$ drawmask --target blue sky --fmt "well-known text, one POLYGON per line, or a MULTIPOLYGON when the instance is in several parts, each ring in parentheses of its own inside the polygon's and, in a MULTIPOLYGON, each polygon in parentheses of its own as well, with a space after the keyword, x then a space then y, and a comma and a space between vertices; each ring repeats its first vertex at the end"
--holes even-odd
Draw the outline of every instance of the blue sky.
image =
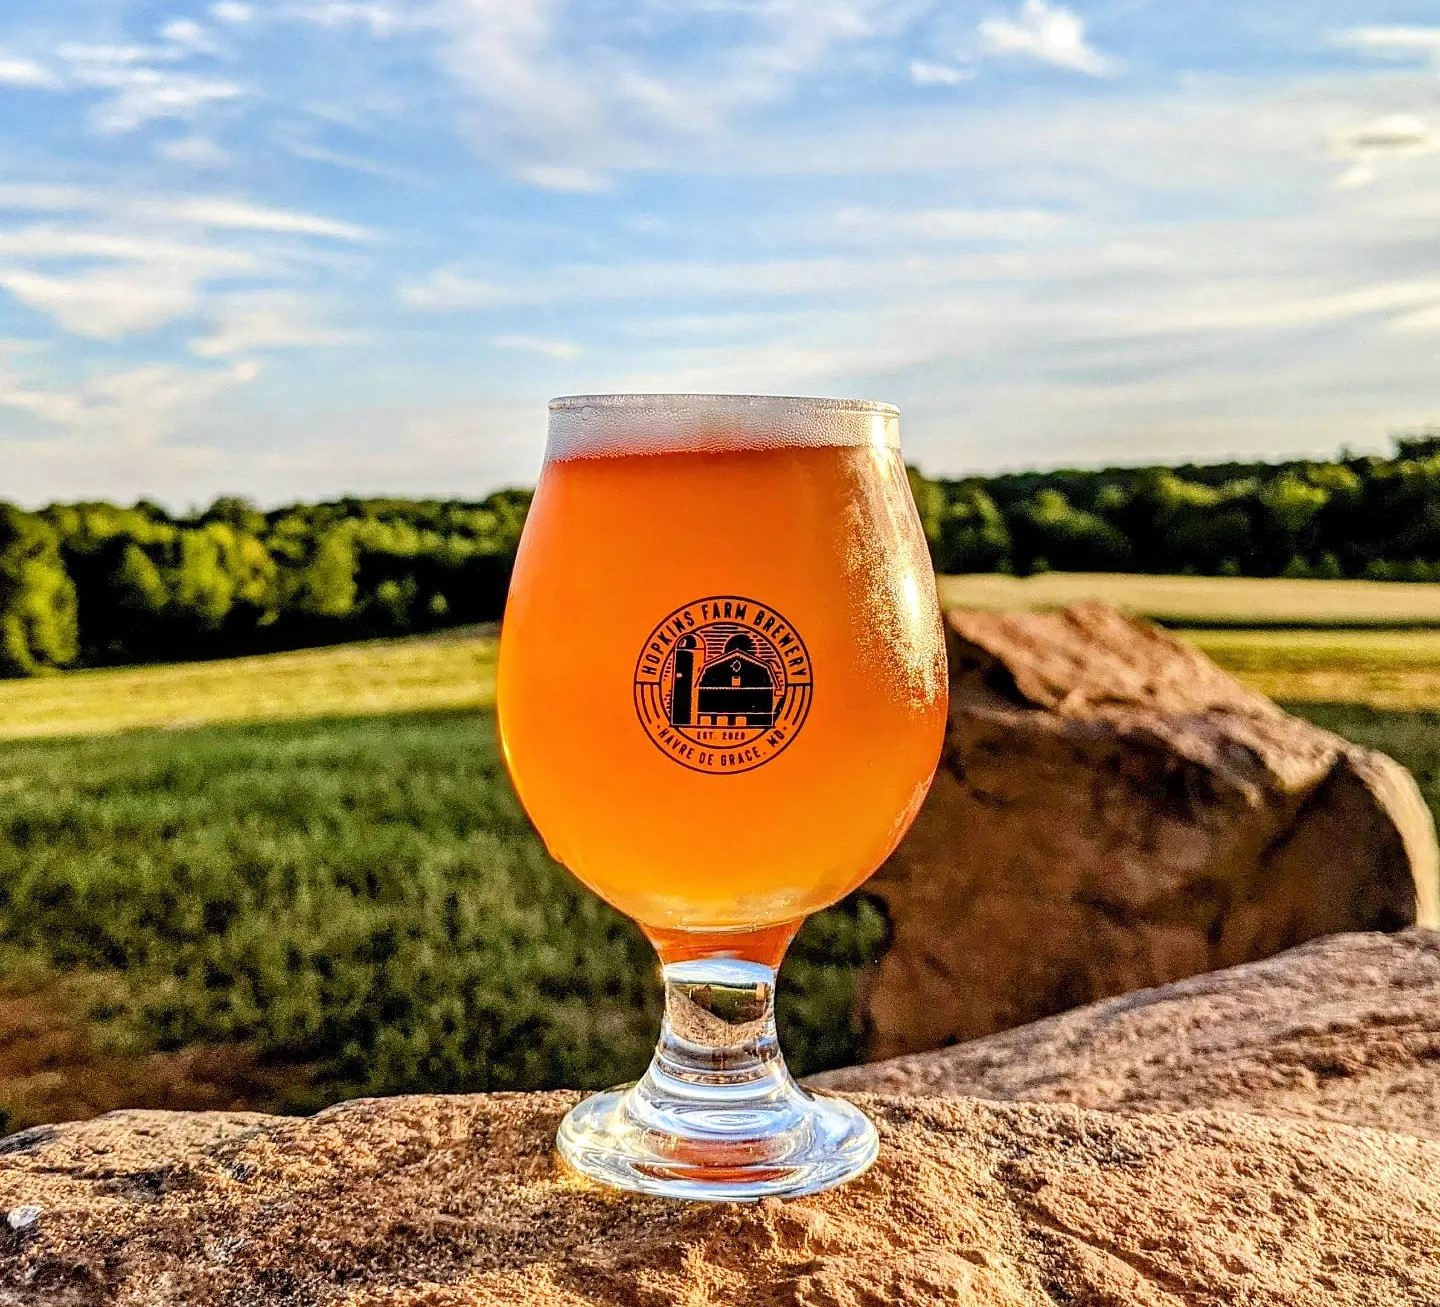
POLYGON ((931 472, 1382 449, 1390 432, 1440 419, 1440 3, 1328 0, 1284 7, 1233 3, 830 0, 54 0, 0 9, 0 499, 152 496, 180 507, 236 492, 267 502, 351 492, 469 495, 535 476, 549 395, 586 390, 734 390, 878 396, 902 405, 907 455, 931 472))

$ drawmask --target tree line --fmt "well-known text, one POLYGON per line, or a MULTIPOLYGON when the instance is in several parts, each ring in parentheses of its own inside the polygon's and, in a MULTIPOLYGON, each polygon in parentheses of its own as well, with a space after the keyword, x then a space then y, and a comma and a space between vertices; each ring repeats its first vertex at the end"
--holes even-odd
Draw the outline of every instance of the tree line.
MULTIPOLYGON (((222 656, 429 630, 499 617, 531 491, 507 488, 476 502, 355 498, 262 511, 244 500, 223 497, 198 514, 173 515, 157 504, 59 503, 33 512, 0 502, 0 675, 26 675, 57 668, 222 656)), ((1049 570, 1440 581, 1440 432, 1398 438, 1391 457, 1343 455, 1335 460, 1031 472, 944 481, 911 469, 911 485, 937 571, 1029 574, 1049 570)))
POLYGON ((952 480, 932 480, 911 469, 911 485, 938 572, 1118 571, 1211 576, 1283 576, 1299 578, 1440 581, 1440 435, 1439 431, 1396 438, 1391 457, 1343 454, 1335 460, 1030 472, 952 480))
POLYGON ((261 511, 242 499, 222 498, 200 513, 177 517, 149 501, 122 508, 106 503, 57 504, 31 513, 0 502, 0 675, 26 675, 54 668, 215 657, 406 633, 493 619, 500 614, 531 491, 501 490, 478 502, 353 499, 261 511))

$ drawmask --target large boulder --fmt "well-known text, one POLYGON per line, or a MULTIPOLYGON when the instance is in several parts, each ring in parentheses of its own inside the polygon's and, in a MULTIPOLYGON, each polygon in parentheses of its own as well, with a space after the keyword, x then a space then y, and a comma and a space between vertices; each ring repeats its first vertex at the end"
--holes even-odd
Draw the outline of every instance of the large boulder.
POLYGON ((812 1077, 812 1083, 831 1089, 1054 1102, 1115 1111, 1142 1112, 1221 1109, 1376 1127, 1440 1140, 1440 931, 1414 928, 1395 935, 1349 934, 1313 941, 1277 957, 1119 997, 969 1043, 812 1077))
POLYGON ((879 1307, 883 1304, 1126 1307, 1434 1307, 1440 1297, 1440 1142, 1434 1138, 1439 1097, 1440 934, 1412 930, 1396 938, 1350 937, 990 1039, 932 1056, 926 1066, 964 1068, 940 1075, 871 1067, 864 1074, 939 1096, 862 1096, 882 1130, 881 1161, 861 1180, 818 1197, 749 1207, 684 1205, 603 1191, 558 1168, 551 1142, 572 1094, 419 1097, 353 1102, 304 1121, 252 1114, 129 1112, 0 1139, 0 1303, 7 1307, 502 1307, 665 1307, 879 1307), (953 1096, 967 1086, 992 1096, 1070 1098, 1116 1109, 953 1096), (1364 1091, 1339 1107, 1329 1088, 1336 1076, 1359 1075, 1364 1091), (1290 1047, 1323 1049, 1331 1060, 1280 1055, 1290 1047), (1206 1107, 1213 1101, 1237 1110, 1153 1111, 1153 1106, 1206 1107), (1167 1064, 1183 1088, 1165 1088, 1167 1064))
POLYGON ((1101 998, 1268 956, 1318 935, 1355 930, 1390 930, 1440 920, 1435 826, 1412 778, 1394 761, 1296 718, 1231 678, 1196 650, 1155 627, 1093 602, 1052 614, 948 613, 952 708, 943 759, 931 793, 911 833, 866 888, 885 902, 894 937, 862 999, 874 1059, 980 1037, 1101 998))

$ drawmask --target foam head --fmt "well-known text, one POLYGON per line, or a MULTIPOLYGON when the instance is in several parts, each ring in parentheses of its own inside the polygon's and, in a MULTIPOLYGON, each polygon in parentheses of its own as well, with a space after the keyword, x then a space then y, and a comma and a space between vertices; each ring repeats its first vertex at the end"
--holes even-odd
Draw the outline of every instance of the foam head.
POLYGON ((691 394, 620 394, 558 397, 550 402, 546 460, 616 457, 679 452, 735 452, 800 447, 856 447, 899 448, 899 412, 893 405, 863 400, 778 396, 691 394))

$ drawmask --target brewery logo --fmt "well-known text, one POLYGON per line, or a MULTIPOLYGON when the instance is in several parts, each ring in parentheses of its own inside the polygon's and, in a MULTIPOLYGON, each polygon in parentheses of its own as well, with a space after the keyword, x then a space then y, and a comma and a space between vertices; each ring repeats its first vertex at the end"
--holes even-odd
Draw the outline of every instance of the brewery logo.
POLYGON ((637 714, 652 743, 674 761, 693 770, 713 774, 736 774, 752 770, 777 757, 793 740, 805 723, 813 694, 811 662, 805 644, 791 624, 771 607, 741 596, 719 595, 698 599, 668 614, 645 639, 635 670, 634 692, 637 714))

